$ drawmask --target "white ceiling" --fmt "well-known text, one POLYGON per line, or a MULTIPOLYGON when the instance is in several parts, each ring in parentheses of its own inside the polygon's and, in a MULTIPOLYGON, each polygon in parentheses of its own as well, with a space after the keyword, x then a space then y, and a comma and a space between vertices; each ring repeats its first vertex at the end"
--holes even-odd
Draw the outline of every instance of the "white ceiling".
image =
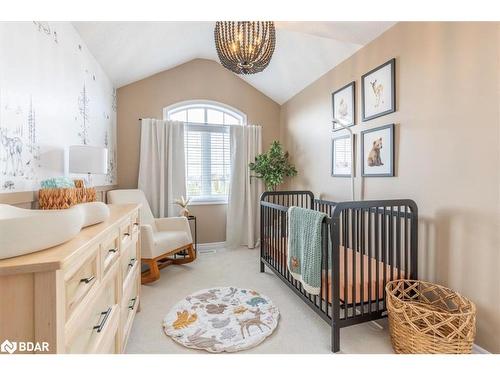
MULTIPOLYGON (((203 58, 218 61, 214 43, 213 22, 73 22, 75 27, 92 53, 112 80, 117 88, 197 58, 203 58)), ((278 103, 282 104, 393 25, 395 22, 277 22, 276 49, 270 64, 263 72, 252 75, 241 75, 240 77, 278 103)))

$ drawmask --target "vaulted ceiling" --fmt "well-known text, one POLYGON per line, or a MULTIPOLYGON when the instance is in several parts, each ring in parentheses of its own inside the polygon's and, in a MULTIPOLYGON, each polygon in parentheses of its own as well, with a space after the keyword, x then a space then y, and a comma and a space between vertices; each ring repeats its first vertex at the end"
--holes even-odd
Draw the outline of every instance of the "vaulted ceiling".
MULTIPOLYGON (((90 50, 114 83, 117 88, 184 63, 196 58, 204 58, 219 62, 214 43, 214 22, 74 22, 75 27, 90 50)), ((372 40, 392 26, 395 22, 277 22, 276 49, 270 64, 263 72, 252 75, 241 75, 240 77, 278 103, 282 104, 372 40)))

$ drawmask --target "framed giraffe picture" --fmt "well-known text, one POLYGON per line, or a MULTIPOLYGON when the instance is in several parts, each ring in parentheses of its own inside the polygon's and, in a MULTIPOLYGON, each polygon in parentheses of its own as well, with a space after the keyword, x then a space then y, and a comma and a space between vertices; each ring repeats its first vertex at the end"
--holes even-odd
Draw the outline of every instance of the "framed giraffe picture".
POLYGON ((394 58, 363 75, 361 79, 362 109, 362 120, 367 121, 396 111, 395 63, 394 58))

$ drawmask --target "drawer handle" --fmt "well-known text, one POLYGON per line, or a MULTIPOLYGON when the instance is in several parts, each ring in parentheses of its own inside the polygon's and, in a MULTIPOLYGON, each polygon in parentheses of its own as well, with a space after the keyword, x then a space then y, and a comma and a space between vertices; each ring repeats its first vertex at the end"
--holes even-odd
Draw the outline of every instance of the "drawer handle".
POLYGON ((140 224, 136 222, 132 224, 135 226, 138 227, 140 224))
POLYGON ((81 284, 82 282, 86 284, 88 284, 94 280, 95 278, 95 276, 93 276, 89 277, 80 279, 81 284))
POLYGON ((131 304, 127 307, 131 310, 133 310, 135 306, 137 299, 137 297, 134 298, 133 298, 130 300, 131 304))
POLYGON ((115 253, 119 250, 116 248, 111 248, 113 249, 109 249, 108 252, 111 253, 115 253))
POLYGON ((110 306, 107 311, 103 312, 101 312, 101 316, 103 316, 103 318, 101 322, 97 325, 93 327, 94 331, 95 329, 97 333, 101 332, 104 327, 107 320, 111 312, 112 308, 110 306))
POLYGON ((123 235, 125 238, 130 236, 130 233, 126 232, 127 233, 123 233, 123 235))
POLYGON ((128 266, 129 267, 133 267, 136 261, 136 258, 131 258, 129 263, 128 266))

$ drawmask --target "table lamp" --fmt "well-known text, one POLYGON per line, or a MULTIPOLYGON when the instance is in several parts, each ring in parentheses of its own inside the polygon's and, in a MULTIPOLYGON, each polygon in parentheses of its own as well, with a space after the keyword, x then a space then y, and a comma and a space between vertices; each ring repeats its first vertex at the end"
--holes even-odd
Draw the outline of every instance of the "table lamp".
POLYGON ((101 147, 82 145, 73 145, 69 147, 69 173, 84 173, 88 175, 87 184, 88 188, 92 186, 92 174, 106 174, 108 171, 108 152, 107 148, 101 147))

